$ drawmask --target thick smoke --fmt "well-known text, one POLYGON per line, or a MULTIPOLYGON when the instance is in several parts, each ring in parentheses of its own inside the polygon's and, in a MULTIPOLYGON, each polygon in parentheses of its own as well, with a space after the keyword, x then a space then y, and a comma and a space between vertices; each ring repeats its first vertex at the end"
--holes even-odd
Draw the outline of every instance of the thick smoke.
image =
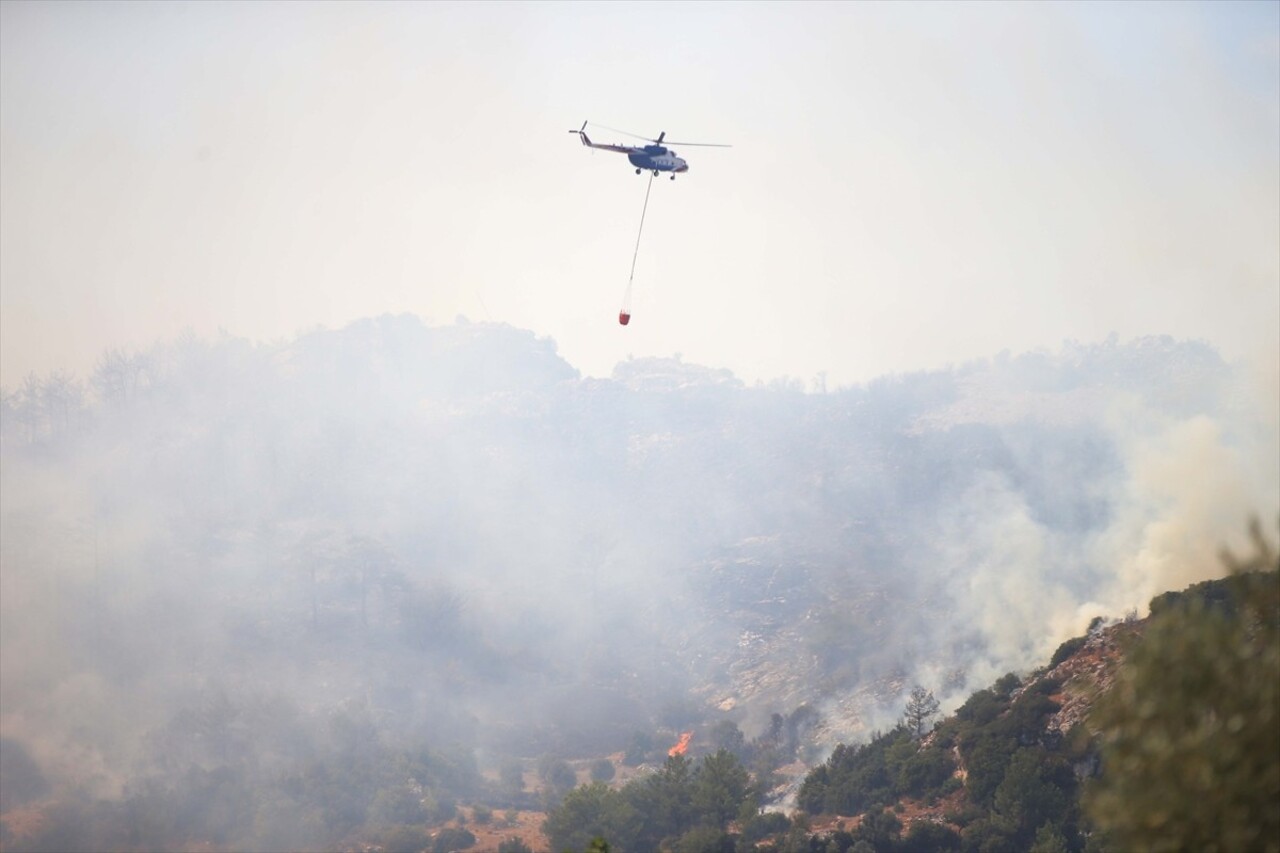
MULTIPOLYGON (((1275 410, 1240 392, 1246 376, 1204 345, 1160 339, 1078 345, 812 394, 789 382, 748 388, 729 373, 669 359, 625 361, 610 380, 582 379, 549 342, 500 324, 427 327, 414 317, 384 317, 274 345, 185 337, 141 353, 108 352, 86 384, 66 376, 36 377, 4 396, 0 600, 0 732, 27 799, 72 789, 103 797, 136 796, 143 784, 226 767, 273 780, 321 754, 354 755, 378 745, 463 751, 483 769, 548 754, 579 758, 621 750, 635 731, 669 733, 724 718, 757 735, 772 717, 806 703, 823 711, 822 738, 848 739, 893 720, 913 682, 956 700, 1004 672, 1034 668, 1093 617, 1142 612, 1152 595, 1222 572, 1216 551, 1242 533, 1249 514, 1276 517, 1278 496, 1275 410)), ((259 842, 306 845, 321 835, 274 836, 268 815, 259 842)), ((312 826, 286 802, 278 825, 312 826)))
MULTIPOLYGON (((1243 541, 1249 516, 1275 518, 1280 505, 1277 481, 1277 418, 1268 396, 1250 396, 1250 365, 1226 366, 1205 346, 1144 339, 1122 347, 1113 340, 1097 348, 1069 347, 1047 365, 1060 387, 1048 393, 1000 381, 990 374, 1008 373, 1008 361, 969 382, 966 399, 928 420, 935 426, 949 418, 980 419, 985 406, 1000 427, 1006 447, 1020 455, 1015 467, 981 473, 951 510, 944 510, 929 558, 941 564, 956 596, 957 616, 977 627, 983 649, 964 666, 967 677, 951 692, 934 665, 916 673, 916 679, 950 692, 952 704, 963 699, 971 685, 987 683, 1007 671, 1023 672, 1042 664, 1061 640, 1081 634, 1091 619, 1145 614, 1152 596, 1223 574, 1222 549, 1243 541), (1037 469, 1059 493, 1055 499, 1028 488, 1027 475, 1037 469), (1016 435, 1035 422, 1034 439, 1016 435), (1074 435, 1050 436, 1068 423, 1074 435), (1082 468, 1079 462, 1092 456, 1098 464, 1082 468)), ((1023 368, 1034 365, 1037 357, 1027 356, 1023 368)), ((1031 384, 1044 387, 1044 375, 1031 384)))

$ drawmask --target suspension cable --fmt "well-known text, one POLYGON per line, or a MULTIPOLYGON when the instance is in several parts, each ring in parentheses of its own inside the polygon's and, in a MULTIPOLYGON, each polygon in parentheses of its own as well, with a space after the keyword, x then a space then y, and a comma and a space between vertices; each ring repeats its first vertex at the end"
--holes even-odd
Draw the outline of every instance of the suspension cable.
POLYGON ((634 275, 643 229, 644 222, 647 211, 647 206, 654 177, 651 173, 647 186, 645 198, 636 241, 630 273, 626 290, 624 295, 623 304, 619 316, 619 320, 622 325, 626 325, 630 318, 630 305, 634 275))

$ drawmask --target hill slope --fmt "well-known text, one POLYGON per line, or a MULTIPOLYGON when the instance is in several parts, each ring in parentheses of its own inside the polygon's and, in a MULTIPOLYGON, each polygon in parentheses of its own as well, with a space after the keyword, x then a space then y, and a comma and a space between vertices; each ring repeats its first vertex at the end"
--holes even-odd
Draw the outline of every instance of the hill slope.
POLYGON ((1151 338, 1011 356, 815 394, 787 380, 748 388, 728 372, 672 359, 629 359, 609 379, 585 378, 533 333, 491 323, 435 326, 401 315, 267 345, 187 337, 138 353, 108 352, 85 382, 62 374, 33 378, 0 399, 0 672, 0 733, 26 751, 47 789, 107 803, 146 789, 159 812, 186 816, 165 838, 324 846, 390 816, 413 784, 431 793, 431 815, 490 791, 482 772, 547 755, 582 759, 623 750, 638 731, 661 739, 730 722, 751 740, 772 734, 776 714, 792 729, 783 745, 808 759, 892 722, 910 685, 923 683, 951 704, 1006 671, 1030 669, 1096 615, 1133 609, 1203 563, 1246 514, 1274 502, 1274 431, 1237 389, 1233 369, 1202 344, 1151 338), (338 809, 328 778, 357 772, 338 809), (207 792, 217 781, 229 798, 214 810, 207 792))

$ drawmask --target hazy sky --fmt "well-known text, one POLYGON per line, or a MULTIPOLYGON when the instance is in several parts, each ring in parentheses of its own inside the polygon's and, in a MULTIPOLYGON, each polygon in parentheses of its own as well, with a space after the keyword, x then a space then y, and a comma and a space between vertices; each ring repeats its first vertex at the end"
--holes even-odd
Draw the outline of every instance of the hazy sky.
POLYGON ((187 329, 272 340, 389 311, 507 322, 555 339, 563 355, 586 374, 605 375, 626 356, 679 354, 753 380, 785 375, 841 383, 1022 349, 1153 333, 1207 339, 1230 357, 1280 357, 1280 3, 789 4, 5 2, 0 12, 0 378, 11 388, 29 370, 69 369, 85 377, 105 347, 143 347, 187 329), (566 131, 586 120, 675 139, 733 143, 733 149, 679 149, 692 168, 675 182, 655 180, 636 276, 633 324, 617 325, 646 184, 619 155, 585 150, 566 131))

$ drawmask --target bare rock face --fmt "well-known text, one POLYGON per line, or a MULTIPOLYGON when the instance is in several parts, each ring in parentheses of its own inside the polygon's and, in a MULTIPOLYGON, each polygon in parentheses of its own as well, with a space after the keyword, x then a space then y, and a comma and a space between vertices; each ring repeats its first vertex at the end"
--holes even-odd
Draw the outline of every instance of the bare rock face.
POLYGON ((1140 636, 1146 624, 1146 620, 1127 620, 1097 629, 1089 634, 1081 648, 1051 669, 1034 679, 1030 679, 1023 689, 1046 678, 1061 680, 1062 690, 1051 697, 1062 706, 1049 720, 1046 727, 1047 731, 1065 734, 1077 725, 1085 722, 1095 702, 1109 691, 1123 662, 1126 649, 1140 636))

